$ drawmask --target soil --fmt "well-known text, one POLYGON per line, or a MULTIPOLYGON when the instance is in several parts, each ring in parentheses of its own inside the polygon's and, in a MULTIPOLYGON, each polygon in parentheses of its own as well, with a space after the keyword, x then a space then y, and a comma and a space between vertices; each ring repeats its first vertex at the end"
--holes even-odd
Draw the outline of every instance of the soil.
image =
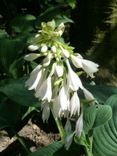
MULTIPOLYGON (((39 128, 38 123, 34 123, 34 120, 32 123, 32 120, 29 120, 27 124, 23 127, 21 131, 19 131, 18 135, 22 137, 22 138, 28 146, 30 150, 31 151, 33 152, 40 148, 44 146, 46 146, 54 141, 59 139, 59 137, 58 133, 52 132, 50 130, 47 124, 46 125, 45 127, 46 131, 44 131, 40 126, 39 128)), ((26 153, 22 146, 17 139, 16 136, 15 136, 11 138, 10 139, 6 131, 2 130, 0 132, 0 156, 25 156, 26 154, 26 153)))

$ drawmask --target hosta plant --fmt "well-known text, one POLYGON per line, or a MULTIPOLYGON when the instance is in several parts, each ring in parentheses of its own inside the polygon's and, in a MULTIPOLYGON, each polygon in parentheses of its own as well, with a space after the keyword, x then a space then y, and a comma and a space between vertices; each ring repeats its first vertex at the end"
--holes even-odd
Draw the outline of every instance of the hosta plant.
MULTIPOLYGON (((34 68, 26 82, 25 85, 29 90, 34 90, 34 94, 37 99, 41 100, 42 118, 43 122, 47 122, 51 112, 58 127, 61 138, 61 142, 56 142, 51 145, 29 155, 31 156, 40 155, 46 155, 50 150, 49 155, 55 155, 59 154, 60 150, 64 145, 65 150, 69 150, 73 146, 77 146, 78 150, 76 155, 83 153, 87 156, 93 156, 95 152, 93 152, 93 141, 96 135, 92 136, 97 132, 97 127, 103 125, 110 119, 112 115, 112 111, 110 105, 100 105, 99 103, 90 91, 85 87, 85 83, 81 81, 81 76, 86 76, 94 79, 94 75, 98 70, 98 64, 95 63, 89 60, 84 59, 79 53, 75 52, 75 49, 63 40, 62 35, 64 34, 65 26, 63 23, 56 25, 55 21, 53 20, 46 23, 44 21, 41 25, 41 28, 30 42, 30 44, 28 47, 30 53, 24 57, 26 61, 36 62, 37 66, 34 68), (66 120, 65 124, 63 125, 62 121, 63 117, 66 120), (82 152, 79 151, 83 148, 82 152)), ((94 145, 95 148, 95 142, 94 145)))

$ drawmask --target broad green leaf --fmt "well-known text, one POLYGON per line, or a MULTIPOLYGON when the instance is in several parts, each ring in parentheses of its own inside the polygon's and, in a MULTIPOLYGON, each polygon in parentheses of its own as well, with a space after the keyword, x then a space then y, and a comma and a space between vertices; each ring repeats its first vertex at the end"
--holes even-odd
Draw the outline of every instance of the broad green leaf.
POLYGON ((47 146, 40 149, 35 152, 28 155, 29 156, 54 156, 54 155, 59 149, 63 147, 63 143, 60 141, 56 142, 55 142, 47 146))
POLYGON ((34 31, 34 24, 33 26, 34 22, 34 19, 35 21, 36 17, 32 15, 21 15, 17 16, 12 20, 11 25, 12 30, 16 33, 25 33, 29 32, 34 31))
POLYGON ((7 84, 0 87, 0 92, 4 94, 10 99, 15 102, 21 105, 28 106, 33 106, 31 107, 40 106, 40 102, 34 97, 34 93, 32 91, 28 91, 28 90, 25 86, 25 84, 26 78, 21 78, 23 79, 13 80, 9 81, 7 84))
MULTIPOLYGON (((117 154, 117 93, 116 95, 112 95, 106 102, 106 103, 104 104, 109 105, 112 107, 113 115, 111 119, 105 124, 99 127, 95 128, 94 132, 94 136, 93 149, 94 156, 116 156, 117 154)), ((102 114, 102 116, 104 115, 105 117, 105 114, 102 114)), ((101 121, 101 118, 100 119, 101 121)))
POLYGON ((89 131, 94 128, 104 124, 109 120, 111 119, 112 115, 112 110, 110 106, 106 105, 98 105, 100 104, 92 106, 86 108, 84 112, 84 130, 87 135, 88 131, 89 131))
POLYGON ((74 141, 68 150, 66 150, 62 141, 55 141, 55 142, 47 146, 40 149, 35 152, 28 155, 29 156, 68 156, 75 155, 73 156, 77 155, 80 155, 80 146, 76 144, 75 145, 74 141))
POLYGON ((9 101, 11 100, 7 100, 1 103, 0 104, 0 128, 4 128, 9 127, 13 130, 15 126, 15 125, 20 119, 22 106, 21 105, 17 105, 16 103, 9 101))
POLYGON ((93 127, 95 120, 97 111, 96 110, 96 106, 89 106, 91 107, 87 107, 84 111, 84 118, 83 116, 84 120, 84 129, 86 135, 90 129, 91 130, 93 127))
POLYGON ((16 38, 12 39, 8 38, 0 38, 0 67, 3 72, 9 73, 10 65, 12 65, 13 62, 17 59, 18 59, 21 54, 22 51, 26 43, 26 39, 24 38, 16 38))
POLYGON ((95 108, 97 108, 96 118, 93 126, 94 128, 104 124, 111 119, 112 115, 112 110, 110 106, 105 104, 106 105, 99 105, 95 108))

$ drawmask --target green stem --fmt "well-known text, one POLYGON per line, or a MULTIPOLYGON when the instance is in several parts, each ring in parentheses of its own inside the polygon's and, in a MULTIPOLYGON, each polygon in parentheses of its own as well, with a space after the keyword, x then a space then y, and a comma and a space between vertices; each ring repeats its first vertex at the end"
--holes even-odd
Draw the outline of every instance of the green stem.
POLYGON ((91 149, 86 147, 85 149, 86 153, 86 156, 93 156, 92 150, 91 149))
POLYGON ((30 151, 26 145, 22 137, 17 134, 16 135, 16 136, 18 140, 27 153, 28 155, 30 152, 30 151))
POLYGON ((64 139, 64 129, 62 123, 60 119, 56 117, 54 117, 55 121, 57 126, 62 140, 64 139))
POLYGON ((93 156, 92 149, 92 143, 93 137, 89 137, 88 140, 89 140, 88 143, 89 141, 89 146, 85 147, 86 155, 87 156, 93 156))

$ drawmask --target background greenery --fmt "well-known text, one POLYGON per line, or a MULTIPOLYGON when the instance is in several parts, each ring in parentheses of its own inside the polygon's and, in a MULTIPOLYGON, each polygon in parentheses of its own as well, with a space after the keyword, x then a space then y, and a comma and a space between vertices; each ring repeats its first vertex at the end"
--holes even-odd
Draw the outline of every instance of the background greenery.
MULTIPOLYGON (((97 76, 96 81, 98 85, 95 86, 87 85, 86 86, 94 95, 101 105, 100 108, 88 108, 94 111, 92 113, 86 113, 92 111, 86 109, 84 117, 86 131, 87 135, 92 134, 92 130, 94 137, 93 146, 94 156, 116 156, 117 150, 117 121, 116 117, 117 111, 116 107, 117 95, 117 88, 113 86, 117 86, 117 42, 117 0, 87 0, 89 1, 81 0, 41 0, 0 0, 0 129, 5 129, 11 137, 17 134, 20 129, 24 126, 35 111, 40 111, 40 102, 35 99, 32 92, 27 90, 25 87, 25 82, 30 71, 35 67, 35 63, 29 63, 25 62, 24 57, 29 52, 27 49, 31 39, 36 33, 39 28, 42 21, 48 21, 54 19, 58 25, 63 21, 66 25, 66 31, 64 35, 65 40, 75 47, 77 51, 89 59, 99 63, 100 67, 100 71, 97 76), (106 115, 100 117, 99 111, 106 115), (106 84, 111 84, 111 86, 107 86, 106 84), (112 108, 108 107, 108 104, 112 108), (102 106, 106 105, 106 107, 102 106)), ((42 156, 46 155, 50 156, 54 155, 57 156, 62 154, 66 155, 71 154, 77 155, 84 152, 83 146, 85 146, 84 142, 80 141, 81 147, 79 144, 79 140, 76 139, 68 152, 64 150, 62 142, 56 142, 34 153, 28 155, 33 156, 39 155, 42 156)))

